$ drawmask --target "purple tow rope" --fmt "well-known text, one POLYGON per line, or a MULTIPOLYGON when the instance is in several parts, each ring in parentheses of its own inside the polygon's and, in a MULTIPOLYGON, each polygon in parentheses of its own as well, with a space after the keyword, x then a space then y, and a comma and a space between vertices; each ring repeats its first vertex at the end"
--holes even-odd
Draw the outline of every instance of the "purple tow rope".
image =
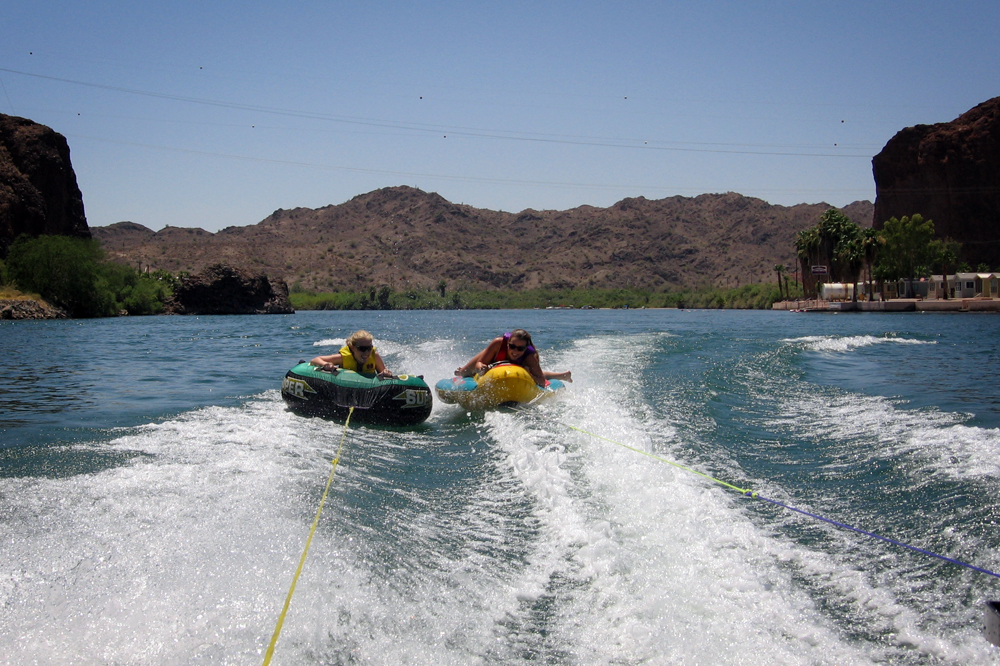
POLYGON ((752 498, 760 499, 775 505, 830 524, 842 528, 846 529, 902 547, 994 577, 1000 578, 1000 574, 989 570, 948 557, 871 532, 790 506, 769 498, 764 497, 748 490, 742 495, 752 498))

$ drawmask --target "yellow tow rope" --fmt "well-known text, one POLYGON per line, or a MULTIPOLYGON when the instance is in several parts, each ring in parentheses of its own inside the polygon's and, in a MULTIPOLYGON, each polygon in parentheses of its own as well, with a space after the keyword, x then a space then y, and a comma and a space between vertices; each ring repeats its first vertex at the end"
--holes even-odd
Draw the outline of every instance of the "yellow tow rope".
POLYGON ((302 572, 313 536, 317 528, 318 522, 338 465, 352 414, 355 408, 351 407, 348 413, 343 432, 338 448, 337 455, 332 461, 332 468, 302 554, 281 612, 269 646, 265 654, 263 666, 269 666, 278 639, 298 580, 302 572))
POLYGON ((744 495, 755 498, 757 497, 757 493, 749 489, 744 489, 716 478, 694 469, 685 466, 635 447, 630 446, 604 436, 592 433, 569 424, 562 424, 571 429, 590 436, 610 442, 618 446, 649 457, 672 466, 703 477, 723 486, 739 492, 744 495))

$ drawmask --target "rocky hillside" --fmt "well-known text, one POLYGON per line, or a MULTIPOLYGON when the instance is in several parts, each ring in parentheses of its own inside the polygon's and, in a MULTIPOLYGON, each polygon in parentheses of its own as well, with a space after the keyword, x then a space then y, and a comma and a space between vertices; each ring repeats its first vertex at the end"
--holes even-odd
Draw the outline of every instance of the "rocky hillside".
POLYGON ((925 219, 933 220, 937 237, 950 237, 962 243, 961 258, 973 266, 983 263, 994 268, 1000 267, 1000 147, 1000 96, 978 105, 951 122, 909 127, 899 131, 873 159, 873 172, 876 184, 875 223, 879 229, 887 219, 920 214, 925 219))
POLYGON ((70 160, 70 150, 65 137, 50 128, 27 119, 0 114, 0 258, 4 257, 11 242, 23 232, 30 235, 51 234, 66 235, 89 238, 90 234, 85 217, 83 199, 70 160))
MULTIPOLYGON (((256 225, 226 228, 215 234, 199 229, 167 227, 157 233, 132 221, 91 229, 111 256, 143 268, 196 272, 220 262, 264 272, 311 291, 362 290, 385 284, 396 290, 437 287, 443 279, 447 288, 518 289, 545 287, 639 288, 657 290, 668 287, 729 286, 774 279, 773 265, 792 266, 794 234, 816 223, 828 204, 811 204, 783 207, 733 193, 648 200, 644 198, 625 199, 606 209, 586 206, 564 211, 499 212, 451 203, 438 195, 407 187, 391 187, 360 195, 342 204, 313 209, 278 210, 256 225)), ((871 226, 873 207, 868 201, 848 205, 843 212, 863 226, 871 226)))

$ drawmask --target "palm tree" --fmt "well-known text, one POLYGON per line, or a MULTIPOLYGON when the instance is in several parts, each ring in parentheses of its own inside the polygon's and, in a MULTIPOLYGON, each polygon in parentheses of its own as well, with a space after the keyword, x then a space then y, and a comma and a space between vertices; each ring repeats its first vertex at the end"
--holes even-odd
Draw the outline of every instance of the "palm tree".
POLYGON ((873 278, 873 273, 872 268, 877 260, 879 250, 884 241, 879 231, 873 228, 866 228, 861 230, 861 246, 864 257, 867 275, 867 280, 869 287, 869 300, 871 300, 871 289, 873 278))
POLYGON ((942 273, 944 292, 944 299, 949 299, 948 269, 955 266, 958 260, 958 254, 961 248, 961 244, 950 238, 946 238, 942 240, 932 241, 937 250, 937 262, 942 265, 942 273))
POLYGON ((775 264, 774 269, 775 273, 776 271, 779 290, 779 296, 784 300, 786 298, 782 290, 782 275, 785 271, 785 267, 781 264, 775 264))
POLYGON ((841 229, 842 234, 837 243, 835 254, 842 267, 851 278, 853 286, 852 302, 857 302, 858 278, 862 268, 864 259, 864 252, 862 246, 862 234, 859 226, 852 222, 841 229))
POLYGON ((820 245, 820 238, 817 226, 811 228, 799 231, 794 242, 797 256, 799 260, 802 271, 802 285, 804 295, 807 278, 807 275, 811 275, 809 268, 813 261, 817 256, 820 245))
POLYGON ((837 247, 840 243, 843 235, 844 222, 851 222, 844 214, 834 208, 830 208, 823 213, 817 226, 820 243, 820 250, 831 279, 835 281, 841 281, 835 271, 834 263, 837 247))

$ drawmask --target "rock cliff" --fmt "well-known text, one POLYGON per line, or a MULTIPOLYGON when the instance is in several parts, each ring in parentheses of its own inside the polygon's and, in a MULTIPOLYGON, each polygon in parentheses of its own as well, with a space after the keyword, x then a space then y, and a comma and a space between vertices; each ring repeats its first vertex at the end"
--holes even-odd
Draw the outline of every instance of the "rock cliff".
POLYGON ((5 257, 10 244, 19 234, 26 233, 30 235, 55 234, 87 238, 91 236, 85 216, 83 198, 70 162, 70 151, 66 138, 51 129, 27 119, 0 114, 0 258, 5 257))
POLYGON ((894 136, 872 161, 876 190, 874 226, 880 229, 888 219, 919 214, 934 221, 937 238, 950 237, 962 243, 961 258, 974 267, 981 263, 1000 269, 1000 128, 1000 96, 977 106, 951 122, 905 128, 894 136))
POLYGON ((207 268, 200 274, 182 278, 180 287, 176 289, 172 299, 167 305, 168 312, 175 314, 194 314, 199 315, 222 314, 293 314, 294 310, 288 298, 288 288, 284 281, 272 279, 261 273, 255 274, 223 264, 217 264, 207 268))

